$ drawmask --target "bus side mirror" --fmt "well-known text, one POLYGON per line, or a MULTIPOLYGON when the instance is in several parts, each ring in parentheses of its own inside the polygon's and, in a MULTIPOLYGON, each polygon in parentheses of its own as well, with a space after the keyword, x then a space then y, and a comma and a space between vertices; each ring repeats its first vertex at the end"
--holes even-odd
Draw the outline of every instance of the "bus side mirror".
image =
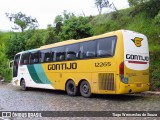
POLYGON ((13 67, 14 60, 13 60, 9 62, 9 69, 12 69, 13 67))

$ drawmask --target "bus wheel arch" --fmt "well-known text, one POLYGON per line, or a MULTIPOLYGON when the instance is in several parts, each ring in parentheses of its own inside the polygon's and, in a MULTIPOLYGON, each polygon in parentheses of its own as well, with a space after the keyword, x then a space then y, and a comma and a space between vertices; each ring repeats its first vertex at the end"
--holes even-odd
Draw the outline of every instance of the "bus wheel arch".
POLYGON ((26 83, 24 78, 21 78, 20 83, 21 88, 24 92, 25 91, 27 90, 26 83))
POLYGON ((78 86, 80 93, 82 96, 87 98, 91 97, 91 88, 89 83, 86 79, 82 79, 79 83, 78 86))
POLYGON ((72 79, 68 79, 66 82, 65 87, 65 91, 66 91, 68 95, 72 96, 76 96, 78 93, 78 88, 75 83, 72 79))

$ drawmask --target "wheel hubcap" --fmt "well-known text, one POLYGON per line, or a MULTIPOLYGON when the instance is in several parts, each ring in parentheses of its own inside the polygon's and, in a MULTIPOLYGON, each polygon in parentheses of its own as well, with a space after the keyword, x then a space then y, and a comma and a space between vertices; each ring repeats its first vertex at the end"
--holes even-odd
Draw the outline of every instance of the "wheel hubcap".
POLYGON ((84 84, 86 85, 83 85, 83 92, 87 94, 89 92, 89 88, 88 85, 84 84))
POLYGON ((69 87, 71 92, 74 92, 74 87, 71 83, 69 87))
POLYGON ((22 82, 22 86, 24 89, 25 85, 25 82, 23 80, 22 82))

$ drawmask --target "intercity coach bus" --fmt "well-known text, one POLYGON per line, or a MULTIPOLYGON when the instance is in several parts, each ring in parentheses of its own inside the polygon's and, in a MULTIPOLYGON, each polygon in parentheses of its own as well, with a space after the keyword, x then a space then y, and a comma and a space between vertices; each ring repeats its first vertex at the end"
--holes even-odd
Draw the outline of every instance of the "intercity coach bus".
POLYGON ((13 77, 12 82, 14 85, 21 86, 22 90, 26 90, 31 87, 32 88, 40 88, 49 89, 62 90, 66 91, 68 95, 74 96, 80 93, 84 97, 89 97, 93 94, 121 94, 141 92, 149 90, 149 54, 147 37, 145 35, 135 32, 127 30, 119 30, 95 36, 77 40, 69 40, 52 44, 46 45, 39 48, 16 53, 13 64, 13 77))

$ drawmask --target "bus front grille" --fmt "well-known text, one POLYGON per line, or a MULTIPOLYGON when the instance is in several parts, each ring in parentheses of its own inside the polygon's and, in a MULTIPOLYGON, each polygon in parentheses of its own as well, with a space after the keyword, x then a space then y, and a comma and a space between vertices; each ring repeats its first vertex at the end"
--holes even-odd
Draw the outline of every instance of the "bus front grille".
POLYGON ((114 86, 114 73, 99 73, 99 89, 102 90, 112 90, 113 91, 115 87, 114 86))

